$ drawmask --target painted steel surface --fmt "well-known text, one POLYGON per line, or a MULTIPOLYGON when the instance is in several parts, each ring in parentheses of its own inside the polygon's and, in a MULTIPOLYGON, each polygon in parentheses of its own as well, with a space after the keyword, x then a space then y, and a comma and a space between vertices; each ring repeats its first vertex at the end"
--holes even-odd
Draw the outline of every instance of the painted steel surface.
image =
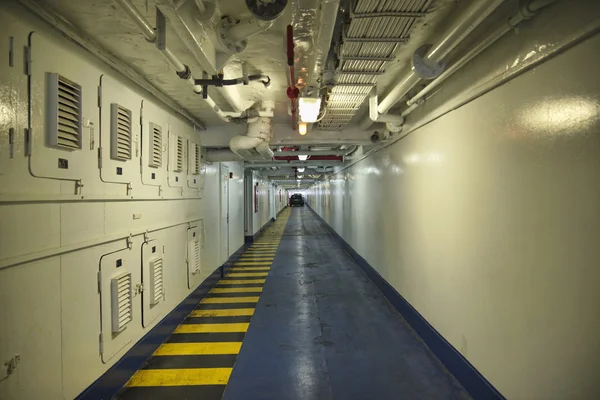
POLYGON ((380 400, 413 399, 468 399, 466 392, 447 371, 339 244, 314 213, 309 208, 293 208, 288 223, 252 321, 230 377, 223 400, 320 400, 337 399, 354 400, 375 399, 380 400))

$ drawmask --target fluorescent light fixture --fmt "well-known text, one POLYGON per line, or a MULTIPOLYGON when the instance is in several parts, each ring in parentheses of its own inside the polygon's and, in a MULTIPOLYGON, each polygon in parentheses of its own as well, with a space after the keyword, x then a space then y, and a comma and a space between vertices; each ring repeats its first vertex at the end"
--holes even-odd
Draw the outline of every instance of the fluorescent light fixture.
POLYGON ((299 134, 303 136, 304 135, 306 135, 307 131, 307 124, 304 122, 300 122, 298 126, 299 134))
POLYGON ((299 97, 299 111, 300 117, 303 122, 308 122, 313 123, 317 121, 320 109, 321 102, 321 98, 317 98, 299 97))
POLYGON ((304 178, 303 177, 303 175, 298 175, 297 177, 300 179, 304 178))
POLYGON ((298 155, 298 159, 301 161, 306 161, 308 159, 308 155, 298 155))
POLYGON ((301 173, 305 171, 305 168, 303 167, 299 167, 298 166, 297 171, 301 173))

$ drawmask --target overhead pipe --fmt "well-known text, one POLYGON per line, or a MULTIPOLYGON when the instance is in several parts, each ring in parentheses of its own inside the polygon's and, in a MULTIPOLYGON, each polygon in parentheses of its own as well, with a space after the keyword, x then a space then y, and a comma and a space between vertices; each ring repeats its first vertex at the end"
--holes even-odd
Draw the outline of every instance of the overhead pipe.
POLYGON ((246 82, 256 81, 260 81, 267 89, 270 85, 271 80, 269 76, 257 74, 255 75, 249 75, 245 77, 242 77, 230 79, 225 79, 220 75, 215 76, 210 79, 195 79, 195 84, 203 86, 203 85, 216 86, 216 87, 229 86, 242 84, 246 84, 246 82))
MULTIPOLYGON (((126 13, 141 30, 147 41, 154 44, 158 38, 153 28, 139 11, 135 7, 130 0, 116 0, 126 13)), ((189 83, 196 94, 202 94, 202 86, 196 84, 196 80, 193 76, 188 66, 186 65, 165 46, 161 52, 175 69, 179 77, 189 83)), ((233 113, 223 112, 209 96, 205 100, 211 108, 222 119, 229 122, 230 118, 235 117, 243 117, 245 113, 233 113)))
POLYGON ((434 89, 478 55, 525 20, 530 19, 542 8, 558 1, 559 0, 534 0, 522 5, 518 13, 513 16, 505 23, 484 39, 424 88, 405 103, 410 107, 401 114, 405 116, 412 112, 420 104, 422 99, 434 89))
MULTIPOLYGON (((332 160, 343 161, 344 157, 340 155, 313 155, 315 156, 310 156, 310 161, 319 161, 332 160)), ((299 160, 298 156, 292 156, 289 155, 285 156, 275 156, 274 159, 280 161, 295 161, 299 160)))
POLYGON ((342 151, 338 150, 306 151, 299 150, 289 151, 274 151, 275 156, 288 156, 294 153, 311 156, 318 156, 328 155, 343 156, 348 155, 352 153, 356 150, 358 146, 348 146, 348 148, 342 151))
POLYGON ((269 145, 272 134, 272 127, 270 118, 261 117, 256 121, 248 125, 248 131, 246 135, 238 135, 233 137, 229 143, 231 151, 244 159, 249 159, 256 158, 256 154, 258 153, 262 159, 272 159, 273 153, 269 145))
POLYGON ((460 15, 442 36, 442 38, 438 43, 426 48, 422 47, 423 54, 416 54, 413 58, 413 67, 409 73, 394 86, 390 92, 377 106, 378 118, 380 114, 384 114, 413 88, 421 79, 426 78, 431 79, 436 76, 423 76, 423 71, 440 74, 443 70, 443 59, 453 50, 499 6, 505 0, 479 0, 473 2, 467 7, 463 11, 460 15), (415 61, 418 61, 420 65, 415 65, 415 61))
MULTIPOLYGON (((116 0, 116 1, 136 25, 141 29, 142 33, 148 42, 153 43, 157 42, 157 35, 154 29, 143 16, 135 7, 130 0, 116 0)), ((164 49, 160 50, 165 57, 174 68, 180 78, 186 80, 192 87, 195 93, 202 93, 202 88, 200 85, 196 85, 194 79, 188 66, 186 65, 165 46, 164 49)))
POLYGON ((287 60, 290 80, 290 84, 286 92, 287 95, 291 102, 292 130, 296 130, 297 125, 296 118, 296 100, 299 95, 299 91, 295 84, 294 57, 293 25, 287 25, 287 60))
POLYGON ((326 167, 330 167, 341 166, 345 165, 344 162, 336 161, 312 161, 307 161, 301 162, 273 161, 269 162, 257 163, 252 162, 245 165, 245 168, 260 168, 283 167, 302 167, 309 168, 313 166, 326 167))

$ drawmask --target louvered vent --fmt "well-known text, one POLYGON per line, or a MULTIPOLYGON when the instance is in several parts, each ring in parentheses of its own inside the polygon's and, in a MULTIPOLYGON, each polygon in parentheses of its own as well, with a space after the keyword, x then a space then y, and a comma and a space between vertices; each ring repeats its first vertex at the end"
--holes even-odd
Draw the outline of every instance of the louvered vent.
POLYGON ((181 172, 183 171, 184 161, 184 142, 182 137, 178 136, 177 135, 176 157, 176 161, 175 172, 181 172))
POLYGON ((193 157, 192 171, 192 175, 198 175, 200 174, 201 156, 201 152, 200 145, 194 142, 192 151, 193 151, 192 157, 193 157))
POLYGON ((132 321, 132 288, 131 273, 125 273, 111 280, 111 295, 112 317, 112 332, 117 333, 123 331, 128 323, 132 321))
POLYGON ((55 146, 67 149, 80 149, 82 146, 82 91, 81 86, 55 73, 48 74, 48 101, 47 124, 49 144, 55 146))
POLYGON ((111 106, 111 158, 124 161, 132 159, 132 112, 129 110, 117 104, 113 103, 111 106))
POLYGON ((200 244, 198 240, 193 241, 192 267, 193 273, 195 273, 199 272, 200 268, 200 244))
POLYGON ((150 261, 150 302, 152 306, 160 302, 163 298, 164 293, 163 278, 163 259, 161 258, 150 261))
POLYGON ((162 166, 162 128, 158 125, 150 122, 150 152, 150 161, 149 165, 152 167, 158 168, 162 166))

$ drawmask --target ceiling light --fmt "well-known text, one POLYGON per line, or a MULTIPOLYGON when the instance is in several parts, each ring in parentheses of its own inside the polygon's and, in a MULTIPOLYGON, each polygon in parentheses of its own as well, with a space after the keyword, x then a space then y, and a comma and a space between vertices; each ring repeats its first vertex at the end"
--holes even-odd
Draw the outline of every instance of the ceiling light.
POLYGON ((303 136, 304 135, 306 135, 307 131, 307 124, 304 122, 300 122, 298 126, 299 130, 299 134, 303 136))
POLYGON ((298 175, 297 177, 300 179, 304 178, 303 177, 303 175, 298 175))
POLYGON ((305 171, 305 168, 303 167, 299 167, 298 166, 297 171, 301 173, 305 171))
POLYGON ((299 97, 299 111, 300 117, 303 122, 310 122, 312 123, 317 121, 319 114, 321 102, 321 98, 317 98, 299 97))
POLYGON ((308 155, 298 155, 298 159, 301 161, 306 161, 308 159, 308 155))

